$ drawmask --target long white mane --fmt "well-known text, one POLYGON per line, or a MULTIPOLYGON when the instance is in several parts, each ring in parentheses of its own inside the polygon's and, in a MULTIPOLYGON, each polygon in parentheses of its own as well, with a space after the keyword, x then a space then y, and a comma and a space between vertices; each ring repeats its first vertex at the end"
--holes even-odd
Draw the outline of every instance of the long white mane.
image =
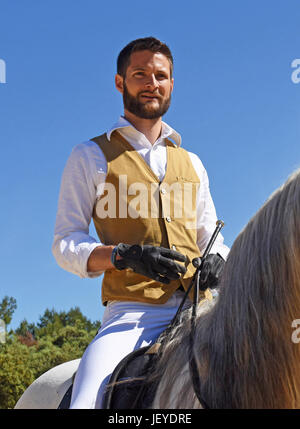
MULTIPOLYGON (((300 170, 298 170, 278 189, 272 195, 239 235, 233 244, 226 263, 219 289, 219 297, 212 306, 207 305, 198 311, 194 341, 194 350, 200 382, 201 398, 212 408, 300 408, 300 344, 292 341, 293 321, 299 319, 300 311, 300 170)), ((160 381, 153 407, 162 408, 200 408, 201 406, 195 395, 188 363, 190 359, 189 349, 190 318, 188 315, 167 342, 161 360, 152 376, 160 381)))

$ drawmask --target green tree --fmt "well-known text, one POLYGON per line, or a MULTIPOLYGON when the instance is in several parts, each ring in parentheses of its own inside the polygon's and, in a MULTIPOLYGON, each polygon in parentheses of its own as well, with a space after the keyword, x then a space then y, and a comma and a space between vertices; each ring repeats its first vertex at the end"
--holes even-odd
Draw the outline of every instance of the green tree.
POLYGON ((0 408, 4 409, 9 408, 13 408, 17 400, 28 386, 34 381, 34 374, 29 365, 31 350, 27 346, 20 343, 15 336, 8 340, 6 344, 1 345, 0 352, 0 408))
POLYGON ((100 325, 100 321, 92 322, 85 317, 82 313, 78 306, 74 308, 72 308, 67 312, 63 312, 65 311, 58 312, 54 309, 50 310, 46 309, 44 313, 40 318, 35 328, 31 327, 31 333, 34 329, 34 336, 41 337, 47 334, 54 335, 62 328, 66 326, 79 326, 78 323, 79 321, 81 327, 89 332, 99 329, 100 325))
MULTIPOLYGON (((5 344, 0 344, 0 409, 13 408, 17 401, 28 386, 43 373, 61 363, 81 357, 84 351, 96 334, 100 326, 100 321, 92 322, 83 315, 78 307, 74 307, 67 312, 46 309, 44 313, 39 319, 38 323, 28 323, 25 318, 15 331, 10 331, 5 344)), ((14 305, 16 308, 16 300, 6 297, 5 304, 1 308, 5 310, 2 314, 9 316, 6 320, 11 321, 14 305)))
POLYGON ((22 336, 26 336, 28 332, 35 336, 36 329, 36 325, 33 323, 28 323, 26 319, 24 319, 20 324, 18 328, 15 331, 16 334, 22 336))
POLYGON ((12 297, 6 296, 5 296, 0 304, 0 318, 4 321, 6 325, 9 325, 12 319, 12 316, 16 308, 17 308, 16 299, 12 297))

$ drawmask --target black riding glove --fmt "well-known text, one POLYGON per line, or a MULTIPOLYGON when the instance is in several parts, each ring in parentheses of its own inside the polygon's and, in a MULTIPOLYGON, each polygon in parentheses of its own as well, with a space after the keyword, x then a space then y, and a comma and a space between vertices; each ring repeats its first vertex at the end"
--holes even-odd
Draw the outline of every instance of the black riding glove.
POLYGON ((182 254, 176 251, 161 247, 149 245, 130 245, 121 243, 114 249, 117 249, 113 251, 123 258, 116 261, 115 255, 112 256, 112 262, 118 270, 122 270, 126 268, 130 268, 135 272, 157 281, 167 284, 172 280, 179 279, 180 275, 186 273, 186 267, 173 261, 176 260, 182 262, 186 262, 186 257, 182 254))
MULTIPOLYGON (((199 280, 199 290, 205 290, 208 288, 212 289, 217 287, 222 274, 225 263, 224 259, 218 254, 209 254, 204 261, 203 266, 200 273, 199 280)), ((192 262, 195 267, 199 266, 201 262, 201 258, 195 258, 192 262)))

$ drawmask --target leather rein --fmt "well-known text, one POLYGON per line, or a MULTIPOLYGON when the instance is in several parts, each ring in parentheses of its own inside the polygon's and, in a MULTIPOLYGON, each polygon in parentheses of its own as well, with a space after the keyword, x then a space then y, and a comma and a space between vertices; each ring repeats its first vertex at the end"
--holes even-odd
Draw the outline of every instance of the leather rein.
POLYGON ((188 295, 194 285, 194 291, 192 309, 191 325, 190 329, 189 342, 189 356, 191 356, 189 363, 190 372, 194 390, 197 397, 201 405, 205 410, 210 408, 207 403, 203 398, 201 394, 201 383, 198 370, 198 367, 195 355, 194 346, 194 341, 196 325, 196 315, 199 296, 199 289, 203 291, 208 288, 199 288, 199 277, 204 263, 206 258, 210 251, 215 241, 218 234, 224 225, 224 221, 218 220, 216 223, 216 227, 206 248, 202 257, 198 259, 198 265, 192 279, 190 284, 178 309, 169 327, 168 332, 174 326, 177 320, 188 295))

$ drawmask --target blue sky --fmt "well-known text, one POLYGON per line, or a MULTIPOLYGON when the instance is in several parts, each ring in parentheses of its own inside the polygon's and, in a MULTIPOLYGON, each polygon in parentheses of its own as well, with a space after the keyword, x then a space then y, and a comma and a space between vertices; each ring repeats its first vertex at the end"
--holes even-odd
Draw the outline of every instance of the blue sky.
POLYGON ((226 243, 230 246, 242 228, 268 197, 300 163, 300 85, 292 81, 292 61, 300 57, 300 5, 298 1, 218 0, 211 1, 160 2, 80 0, 74 1, 0 0, 0 58, 6 63, 6 83, 0 83, 0 140, 1 144, 0 171, 1 207, 0 260, 1 264, 0 299, 6 295, 15 297, 18 305, 10 328, 16 328, 24 318, 36 323, 47 307, 66 311, 77 305, 90 320, 100 320, 103 310, 100 299, 101 279, 82 279, 61 269, 56 263, 51 252, 58 195, 62 171, 73 146, 106 131, 123 112, 121 96, 114 87, 117 54, 132 39, 152 35, 166 42, 171 48, 174 58, 174 74, 175 84, 171 106, 164 119, 182 135, 183 147, 199 155, 209 174, 211 191, 219 217, 226 223, 223 233, 226 243))

